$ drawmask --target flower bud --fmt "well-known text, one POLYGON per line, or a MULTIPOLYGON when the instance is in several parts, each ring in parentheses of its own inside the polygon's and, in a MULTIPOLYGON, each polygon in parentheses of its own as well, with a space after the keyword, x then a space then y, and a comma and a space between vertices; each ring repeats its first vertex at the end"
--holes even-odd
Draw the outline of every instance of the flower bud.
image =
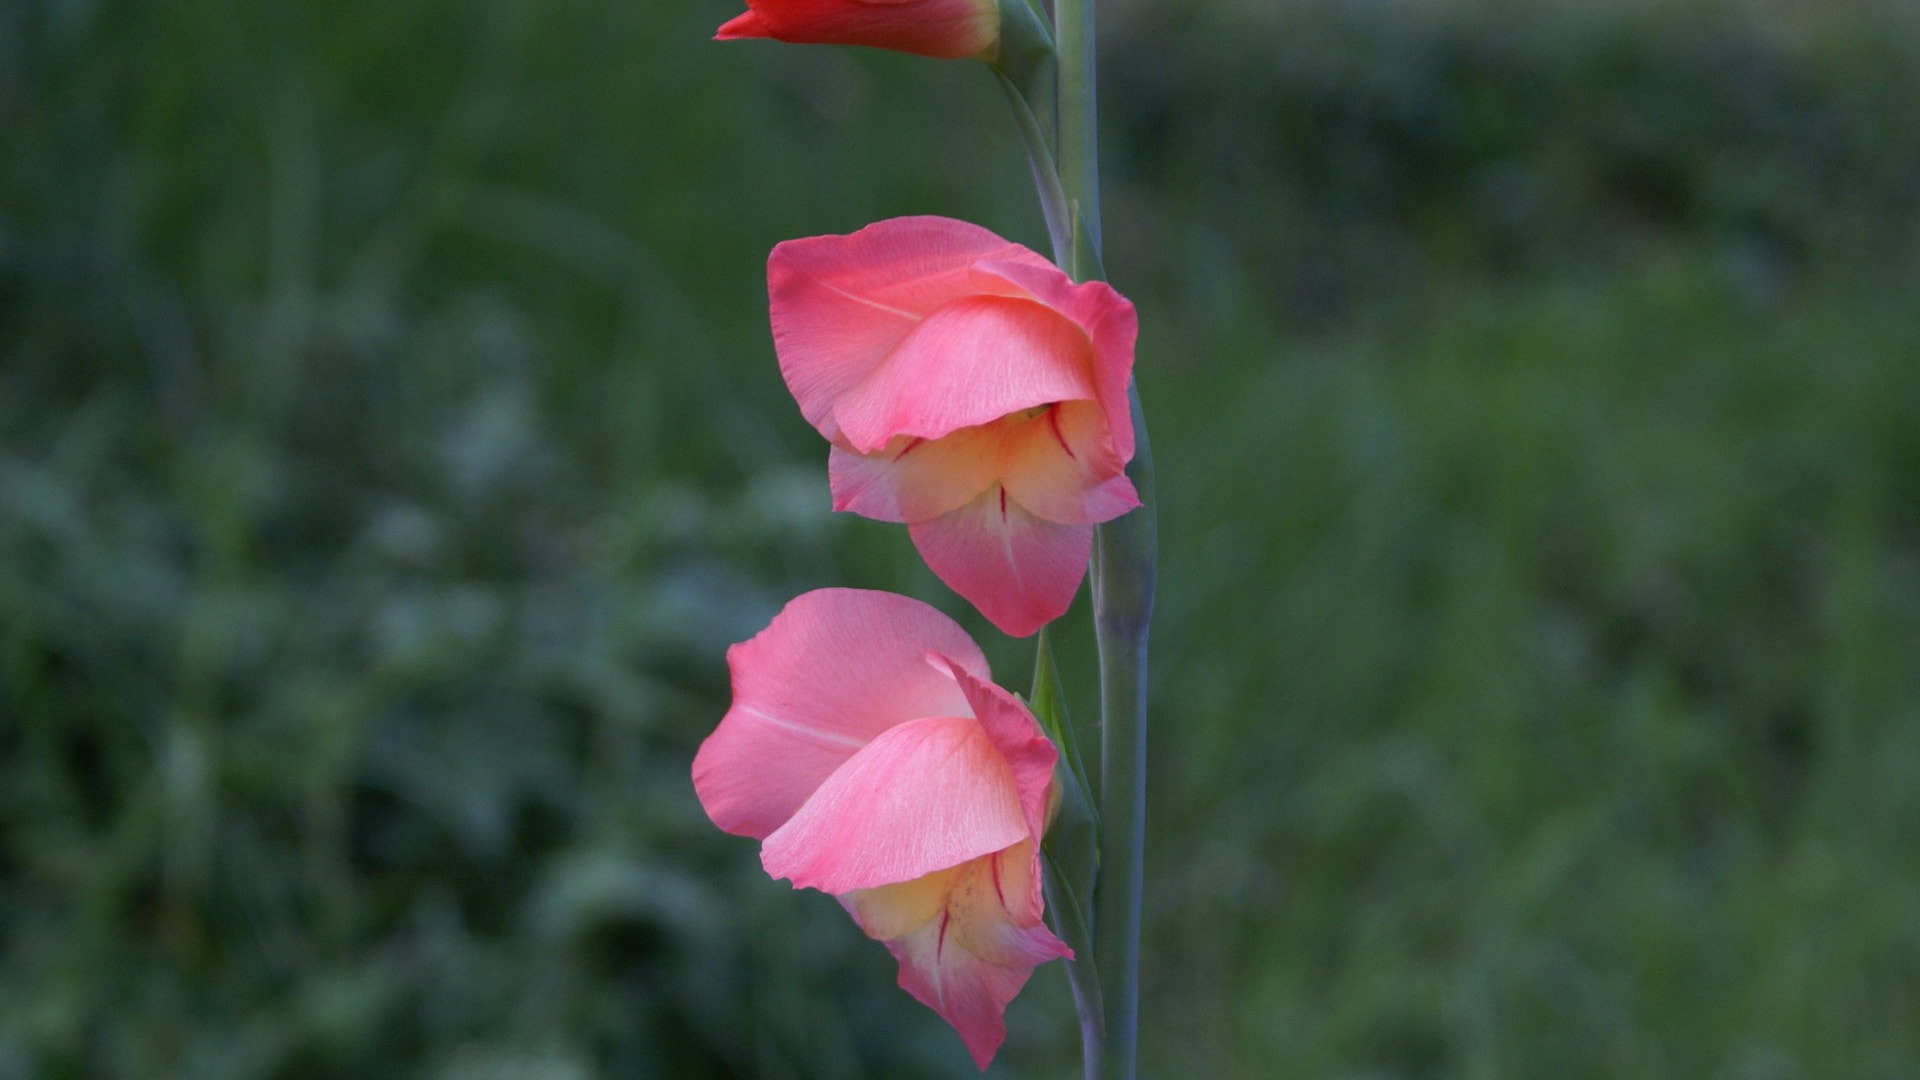
POLYGON ((999 0, 747 0, 749 10, 720 27, 715 39, 770 38, 792 43, 863 45, 942 59, 975 58, 992 61, 998 56, 1001 22, 999 0))

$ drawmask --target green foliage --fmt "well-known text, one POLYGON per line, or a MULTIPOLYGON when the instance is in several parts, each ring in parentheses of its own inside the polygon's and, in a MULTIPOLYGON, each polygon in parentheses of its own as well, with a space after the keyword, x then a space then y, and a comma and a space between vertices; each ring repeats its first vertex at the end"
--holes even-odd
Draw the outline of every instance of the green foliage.
MULTIPOLYGON (((940 1077, 973 1075, 960 1046, 828 899, 765 880, 750 842, 717 834, 693 802, 686 764, 727 700, 723 654, 799 590, 831 583, 893 588, 938 600, 986 641, 1004 683, 1027 681, 1029 649, 995 637, 921 568, 898 530, 828 513, 820 448, 779 385, 765 329, 762 260, 774 241, 904 213, 952 213, 1042 247, 1018 144, 985 71, 874 53, 704 43, 726 5, 466 1, 175 3, 0 5, 0 1078, 940 1077)), ((1905 1078, 1920 1069, 1920 324, 1920 157, 1907 127, 1920 90, 1920 37, 1898 3, 1809 19, 1720 6, 1309 3, 1116 8, 1106 85, 1108 270, 1145 312, 1141 376, 1161 468, 1162 594, 1157 616, 1144 1066, 1152 1076, 1905 1078)), ((1018 1005, 998 1075, 1067 1075, 1078 1042, 1063 977, 1044 971, 1018 1005)), ((1077 621, 1058 636, 1075 721, 1093 717, 1087 635, 1077 621)))
POLYGON ((1160 411, 1161 445, 1211 445, 1264 468, 1168 467, 1163 505, 1169 561, 1157 672, 1169 701, 1154 739, 1160 774, 1150 955, 1184 961, 1154 968, 1153 995, 1202 1075, 1249 1075, 1245 1061, 1288 1062, 1285 1076, 1902 1077, 1920 1061, 1911 1015, 1920 1002, 1919 865, 1913 844, 1920 785, 1920 577, 1915 576, 1920 330, 1869 313, 1913 311, 1914 283, 1812 289, 1788 307, 1757 311, 1722 264, 1676 262, 1611 283, 1460 295, 1368 340, 1328 343, 1245 384, 1209 370, 1160 411))

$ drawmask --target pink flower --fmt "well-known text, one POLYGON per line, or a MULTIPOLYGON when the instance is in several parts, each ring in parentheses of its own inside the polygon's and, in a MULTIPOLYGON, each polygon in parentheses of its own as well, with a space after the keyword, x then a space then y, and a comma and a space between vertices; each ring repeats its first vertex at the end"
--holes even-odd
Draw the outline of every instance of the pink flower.
POLYGON ((1140 505, 1124 469, 1135 451, 1128 396, 1137 326, 1133 305, 1103 282, 1075 283, 1045 259, 978 226, 936 216, 885 220, 850 235, 817 237, 778 244, 768 261, 771 321, 782 374, 806 418, 832 443, 829 469, 835 509, 908 525, 911 538, 933 571, 1008 635, 1026 636, 1066 612, 1085 573, 1094 527, 1140 505))
POLYGON ((1004 1011, 1038 964, 1072 952, 1045 927, 1038 850, 1049 813, 1057 751, 1019 700, 992 683, 981 651, 956 624, 923 602, 884 592, 827 588, 795 598, 758 636, 729 650, 734 701, 692 764, 695 790, 711 819, 726 832, 762 839, 762 863, 770 875, 835 895, 869 936, 884 943, 900 963, 899 985, 951 1023, 983 1070, 1005 1038, 1004 1011))
POLYGON ((792 43, 866 45, 943 59, 991 58, 997 50, 1000 28, 998 0, 746 0, 750 10, 722 25, 715 39, 772 38, 792 43))

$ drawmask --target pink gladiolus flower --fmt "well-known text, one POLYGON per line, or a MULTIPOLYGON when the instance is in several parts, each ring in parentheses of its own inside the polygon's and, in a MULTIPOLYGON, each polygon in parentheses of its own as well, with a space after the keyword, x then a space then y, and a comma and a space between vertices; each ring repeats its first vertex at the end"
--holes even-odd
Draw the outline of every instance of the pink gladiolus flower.
POLYGON ((824 236, 781 243, 768 260, 771 321, 782 374, 806 418, 832 443, 828 469, 836 509, 908 525, 912 540, 934 572, 1009 635, 1025 637, 1066 611, 1085 573, 1094 527, 1141 504, 1123 469, 1135 451, 1128 396, 1137 326, 1133 305, 1101 281, 1076 284, 1043 257, 975 225, 935 216, 886 220, 847 236, 824 236))
POLYGON ((944 59, 991 58, 997 50, 1000 28, 998 0, 747 0, 749 10, 720 27, 715 39, 772 38, 792 43, 864 45, 944 59))
POLYGON ((991 683, 984 655, 959 626, 923 602, 890 593, 828 588, 795 598, 758 636, 729 650, 733 704, 695 758, 692 779, 704 809, 722 830, 763 840, 762 863, 770 875, 835 895, 867 935, 884 943, 900 964, 899 985, 954 1026, 982 1070, 1005 1038, 1004 1010, 1039 963, 1073 954, 1044 924, 1038 847, 1047 823, 1057 752, 1020 700, 991 683))

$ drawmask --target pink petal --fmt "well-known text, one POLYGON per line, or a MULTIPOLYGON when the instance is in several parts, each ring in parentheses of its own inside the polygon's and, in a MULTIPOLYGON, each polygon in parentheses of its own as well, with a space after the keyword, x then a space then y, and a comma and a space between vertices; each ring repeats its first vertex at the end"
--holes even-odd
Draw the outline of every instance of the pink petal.
POLYGON ((996 481, 1001 464, 1003 435, 992 424, 984 427, 962 429, 937 440, 900 437, 879 452, 864 455, 837 445, 829 453, 829 475, 835 511, 851 511, 872 519, 901 523, 928 520, 968 504, 996 481))
POLYGON ((1053 406, 1045 414, 1017 426, 1006 441, 1002 467, 1002 478, 1012 498, 1037 516, 1060 524, 1095 524, 1111 520, 1139 506, 1140 501, 1115 452, 1102 410, 1092 402, 1072 401, 1053 406))
POLYGON ((1068 610, 1085 572, 1092 542, 1093 526, 1050 522, 1030 514, 996 485, 966 506, 935 519, 910 525, 910 535, 931 570, 1005 633, 1017 637, 1027 637, 1068 610))
MULTIPOLYGON (((769 258, 768 277, 772 330, 783 376, 806 418, 830 441, 840 436, 832 409, 837 399, 867 378, 918 323, 944 304, 971 293, 968 266, 981 259, 1003 257, 1022 250, 981 227, 942 217, 906 217, 879 222, 848 235, 830 235, 787 241, 775 247, 769 258)), ((863 445, 873 451, 888 440, 863 445)))
POLYGON ((1009 766, 1031 838, 1037 843, 1045 831, 1058 751, 1025 704, 1016 696, 995 684, 977 678, 955 664, 950 668, 968 700, 974 716, 1009 766))
POLYGON ((796 888, 815 888, 835 894, 904 882, 1003 849, 1030 836, 1017 788, 1007 762, 979 723, 970 717, 930 717, 901 723, 880 734, 829 776, 788 822, 764 840, 762 864, 772 877, 790 879, 796 888))
MULTIPOLYGON (((1005 1038, 1004 1011, 1040 963, 1073 953, 1039 921, 1023 926, 1015 922, 999 902, 991 867, 1004 861, 999 854, 971 864, 950 893, 946 910, 911 933, 885 941, 900 964, 899 985, 954 1026, 978 1067, 985 1070, 1005 1038)), ((1033 861, 1032 844, 1022 844, 1011 856, 1025 862, 1033 861)))
POLYGON ((1115 454, 1122 463, 1133 459, 1134 438, 1128 389, 1133 370, 1138 326, 1133 304, 1103 281, 1075 283, 1051 264, 1022 259, 983 260, 974 267, 973 287, 979 291, 1028 297, 1055 310, 1083 328, 1092 342, 1094 395, 1106 416, 1115 454))
POLYGON ((720 829, 763 839, 785 824, 834 770, 892 725, 924 716, 970 716, 966 697, 949 673, 926 662, 929 650, 951 658, 955 666, 981 678, 990 677, 984 655, 960 627, 928 605, 904 596, 863 590, 831 589, 809 592, 790 602, 759 635, 728 650, 734 693, 731 708, 698 751, 693 766, 694 786, 704 808, 720 829))
POLYGON ((1062 400, 1095 397, 1090 341, 1078 326, 1042 305, 1017 298, 971 297, 953 301, 924 318, 865 380, 839 397, 833 411, 841 431, 856 451, 872 452, 901 434, 936 439, 964 427, 991 423, 1002 416, 1062 400))

